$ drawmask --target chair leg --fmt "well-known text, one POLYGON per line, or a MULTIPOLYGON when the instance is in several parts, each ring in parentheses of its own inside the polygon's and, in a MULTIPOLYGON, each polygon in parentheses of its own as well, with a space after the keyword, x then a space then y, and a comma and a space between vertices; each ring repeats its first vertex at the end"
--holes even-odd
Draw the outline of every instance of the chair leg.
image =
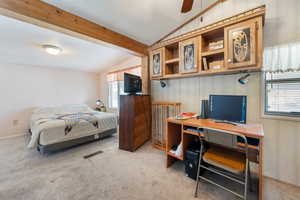
POLYGON ((253 192, 252 185, 252 180, 251 173, 250 164, 248 161, 248 174, 249 184, 249 188, 250 192, 253 192))
POLYGON ((245 181, 244 196, 244 200, 247 200, 248 184, 248 180, 249 168, 249 162, 247 157, 246 162, 246 166, 245 177, 245 181))
POLYGON ((198 193, 199 179, 199 178, 201 167, 202 154, 203 150, 203 143, 201 143, 200 153, 199 157, 198 166, 197 174, 196 183, 196 187, 194 197, 196 198, 198 193))

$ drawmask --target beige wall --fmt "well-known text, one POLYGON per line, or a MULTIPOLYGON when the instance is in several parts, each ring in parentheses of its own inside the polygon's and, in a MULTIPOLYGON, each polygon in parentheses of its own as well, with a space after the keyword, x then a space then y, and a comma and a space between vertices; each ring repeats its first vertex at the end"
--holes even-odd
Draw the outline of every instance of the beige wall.
MULTIPOLYGON (((200 99, 207 99, 209 94, 223 94, 248 95, 248 120, 251 121, 263 123, 265 132, 264 175, 268 176, 293 184, 300 186, 300 121, 289 121, 269 119, 262 119, 260 111, 261 101, 261 73, 252 73, 249 83, 245 86, 238 84, 237 80, 242 74, 235 75, 198 77, 168 80, 168 87, 164 89, 160 88, 158 81, 152 81, 152 97, 154 101, 178 101, 183 103, 183 111, 191 111, 200 112, 200 99)), ((266 3, 266 21, 264 35, 264 46, 271 46, 281 43, 300 40, 300 17, 299 13, 300 8, 300 4, 298 0, 288 0, 284 1, 278 0, 228 0, 223 4, 218 6, 205 15, 203 24, 197 19, 183 28, 172 36, 180 34, 227 17, 266 3)))
POLYGON ((1 95, 0 114, 0 125, 1 129, 0 134, 0 138, 21 134, 24 134, 24 130, 28 130, 28 125, 32 109, 41 106, 53 106, 71 104, 87 104, 91 106, 95 106, 95 102, 99 97, 99 82, 97 74, 71 70, 35 67, 27 66, 5 65, 0 65, 0 91, 1 95), (12 124, 14 120, 19 120, 17 125, 12 124))

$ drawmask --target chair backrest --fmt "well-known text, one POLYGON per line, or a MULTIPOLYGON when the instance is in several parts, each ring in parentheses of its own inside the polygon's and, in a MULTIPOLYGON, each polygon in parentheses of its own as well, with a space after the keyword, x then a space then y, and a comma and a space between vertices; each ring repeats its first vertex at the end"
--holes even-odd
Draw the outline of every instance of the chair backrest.
POLYGON ((229 132, 227 131, 223 131, 211 129, 204 129, 203 135, 204 133, 204 137, 203 139, 209 143, 212 143, 224 146, 224 147, 233 148, 237 148, 237 138, 240 137, 244 142, 245 146, 245 150, 248 150, 248 143, 247 138, 243 135, 236 133, 229 132))

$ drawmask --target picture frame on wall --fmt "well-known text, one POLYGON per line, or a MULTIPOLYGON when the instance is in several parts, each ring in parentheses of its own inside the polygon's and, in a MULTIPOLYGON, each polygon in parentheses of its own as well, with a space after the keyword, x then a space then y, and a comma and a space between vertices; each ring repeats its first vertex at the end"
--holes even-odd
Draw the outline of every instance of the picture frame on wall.
POLYGON ((163 75, 163 53, 162 49, 158 49, 158 50, 153 51, 150 56, 151 75, 153 77, 159 77, 163 75))
POLYGON ((179 45, 180 51, 180 72, 183 73, 190 73, 197 72, 198 70, 198 62, 197 64, 198 56, 198 46, 197 39, 195 38, 188 40, 182 42, 181 41, 179 45))

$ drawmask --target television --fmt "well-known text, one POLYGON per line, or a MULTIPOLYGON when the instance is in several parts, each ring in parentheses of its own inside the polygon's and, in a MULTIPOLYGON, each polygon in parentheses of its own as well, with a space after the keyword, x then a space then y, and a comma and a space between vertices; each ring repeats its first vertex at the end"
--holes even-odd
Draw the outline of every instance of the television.
POLYGON ((124 92, 126 93, 133 94, 140 93, 142 90, 142 79, 138 76, 127 73, 124 73, 124 92))
POLYGON ((218 120, 226 122, 245 123, 246 123, 247 100, 246 96, 223 95, 222 95, 210 95, 209 98, 209 117, 212 119, 218 120))

